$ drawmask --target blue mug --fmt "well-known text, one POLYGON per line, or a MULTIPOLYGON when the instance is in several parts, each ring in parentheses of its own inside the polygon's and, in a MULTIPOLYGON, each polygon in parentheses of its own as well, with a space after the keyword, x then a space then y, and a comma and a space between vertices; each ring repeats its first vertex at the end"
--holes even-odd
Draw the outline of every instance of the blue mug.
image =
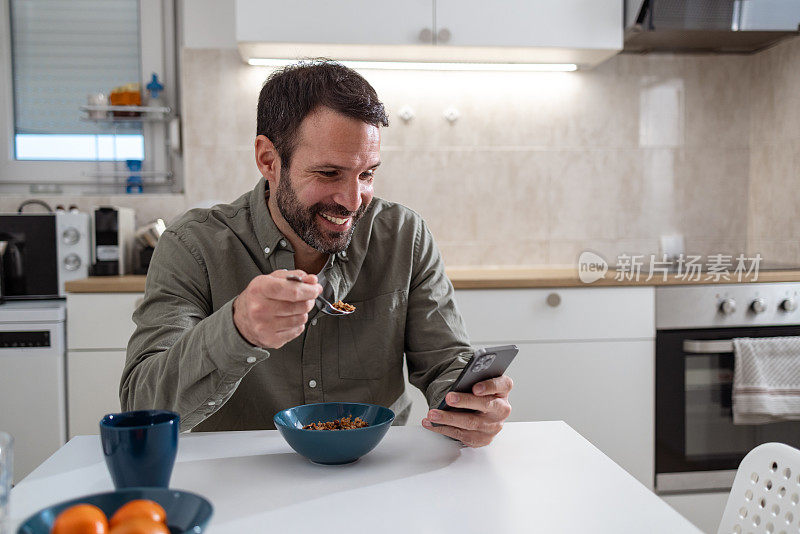
POLYGON ((109 472, 116 488, 143 487, 168 487, 178 449, 179 414, 170 411, 158 410, 142 410, 105 415, 99 423, 102 449, 109 472))

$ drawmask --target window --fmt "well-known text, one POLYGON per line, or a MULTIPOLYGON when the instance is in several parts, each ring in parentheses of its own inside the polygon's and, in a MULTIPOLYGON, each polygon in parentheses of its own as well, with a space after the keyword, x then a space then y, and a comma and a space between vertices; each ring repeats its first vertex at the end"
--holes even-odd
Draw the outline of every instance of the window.
POLYGON ((175 12, 174 0, 12 0, 6 3, 2 21, 9 30, 8 51, 0 61, 3 73, 9 82, 0 91, 6 102, 0 118, 5 124, 0 141, 6 144, 0 158, 0 191, 27 193, 124 193, 126 179, 131 173, 127 160, 142 160, 141 170, 136 172, 144 183, 144 192, 180 192, 180 158, 177 134, 177 87, 175 12), (148 106, 146 86, 154 72, 165 87, 157 103, 163 112, 137 112, 131 116, 118 112, 92 112, 80 107, 88 105, 88 95, 100 93, 108 95, 114 87, 140 83, 143 105, 148 106))
POLYGON ((144 159, 142 125, 134 122, 101 122, 81 120, 79 106, 87 104, 87 95, 94 93, 108 93, 111 84, 139 83, 142 78, 140 71, 139 0, 100 0, 69 2, 61 0, 10 0, 11 42, 14 101, 15 158, 19 160, 111 160, 144 159))

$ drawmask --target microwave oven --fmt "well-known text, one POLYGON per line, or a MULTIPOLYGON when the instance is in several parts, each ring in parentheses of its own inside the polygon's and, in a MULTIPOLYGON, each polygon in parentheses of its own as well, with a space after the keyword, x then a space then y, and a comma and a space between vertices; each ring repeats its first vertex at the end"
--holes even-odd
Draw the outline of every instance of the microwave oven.
POLYGON ((64 282, 88 277, 91 258, 91 247, 90 218, 88 213, 59 211, 55 213, 26 213, 0 214, 0 299, 17 300, 58 298, 66 296, 64 282))

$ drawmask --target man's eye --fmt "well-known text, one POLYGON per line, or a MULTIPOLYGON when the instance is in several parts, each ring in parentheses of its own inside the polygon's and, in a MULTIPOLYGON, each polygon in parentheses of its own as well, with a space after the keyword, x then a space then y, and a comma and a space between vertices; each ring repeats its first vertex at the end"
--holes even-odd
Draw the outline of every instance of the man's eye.
POLYGON ((371 181, 374 177, 374 171, 368 171, 370 172, 366 172, 361 175, 361 179, 367 181, 371 181))
POLYGON ((334 177, 337 175, 337 171, 316 171, 320 174, 326 177, 334 177))

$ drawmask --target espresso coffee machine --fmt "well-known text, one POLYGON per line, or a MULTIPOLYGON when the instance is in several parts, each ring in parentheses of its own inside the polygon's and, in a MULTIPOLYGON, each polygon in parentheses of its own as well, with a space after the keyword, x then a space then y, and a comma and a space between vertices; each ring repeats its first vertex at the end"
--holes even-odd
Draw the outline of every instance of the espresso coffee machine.
POLYGON ((133 265, 132 259, 135 235, 135 213, 133 209, 113 206, 97 207, 93 212, 93 232, 94 236, 92 249, 93 269, 93 276, 110 276, 131 274, 133 265))

